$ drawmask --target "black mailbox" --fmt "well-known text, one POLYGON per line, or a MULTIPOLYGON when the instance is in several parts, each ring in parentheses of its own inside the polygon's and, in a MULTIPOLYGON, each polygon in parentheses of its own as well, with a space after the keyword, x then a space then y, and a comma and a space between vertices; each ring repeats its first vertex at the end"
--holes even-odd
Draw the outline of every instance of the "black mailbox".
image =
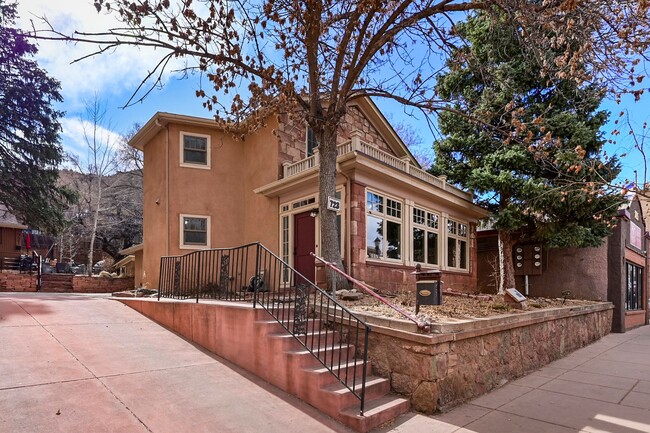
POLYGON ((442 272, 438 270, 422 270, 418 264, 414 273, 416 277, 416 314, 418 314, 420 305, 442 305, 442 282, 441 280, 442 272))

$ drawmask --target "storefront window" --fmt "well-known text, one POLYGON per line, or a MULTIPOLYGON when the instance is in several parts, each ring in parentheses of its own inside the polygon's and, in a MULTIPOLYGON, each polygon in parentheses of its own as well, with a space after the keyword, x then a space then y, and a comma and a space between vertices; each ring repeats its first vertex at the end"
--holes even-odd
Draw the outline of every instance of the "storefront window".
POLYGON ((643 268, 634 264, 628 262, 626 265, 626 277, 627 282, 626 287, 626 310, 643 310, 643 268))

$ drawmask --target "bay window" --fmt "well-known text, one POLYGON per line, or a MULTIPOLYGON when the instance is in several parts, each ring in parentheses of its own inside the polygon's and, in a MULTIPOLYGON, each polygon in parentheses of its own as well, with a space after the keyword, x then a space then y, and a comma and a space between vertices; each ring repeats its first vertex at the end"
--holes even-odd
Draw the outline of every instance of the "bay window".
POLYGON ((366 238, 367 258, 382 259, 401 260, 402 256, 402 224, 401 220, 402 216, 402 203, 394 199, 386 197, 380 194, 369 191, 367 192, 366 215, 366 238))

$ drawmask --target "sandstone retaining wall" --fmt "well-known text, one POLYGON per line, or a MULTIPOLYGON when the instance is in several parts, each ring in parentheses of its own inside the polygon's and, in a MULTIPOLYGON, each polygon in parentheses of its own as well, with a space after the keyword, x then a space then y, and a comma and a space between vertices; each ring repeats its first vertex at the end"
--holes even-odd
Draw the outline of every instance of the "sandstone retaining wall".
MULTIPOLYGON (((66 274, 46 274, 42 276, 42 287, 40 292, 83 293, 111 293, 119 291, 134 289, 134 278, 114 278, 94 277, 66 274)), ((37 291, 35 274, 0 273, 0 292, 35 292, 37 291)))
POLYGON ((368 356, 375 374, 390 378, 393 391, 409 397, 413 408, 421 412, 432 413, 445 410, 483 394, 511 380, 541 367, 599 339, 610 332, 612 317, 612 306, 609 302, 587 306, 544 310, 448 325, 434 325, 433 334, 417 334, 415 324, 398 320, 374 317, 366 317, 373 329, 370 335, 368 356))
POLYGON ((32 292, 36 291, 36 279, 35 275, 21 274, 6 272, 0 273, 0 292, 32 292))
MULTIPOLYGON (((427 413, 443 411, 483 394, 509 381, 541 367, 603 337, 611 330, 612 303, 600 303, 584 306, 549 309, 448 324, 434 324, 430 333, 419 333, 415 324, 401 320, 364 315, 371 328, 368 358, 372 366, 372 374, 390 378, 392 390, 409 398, 414 409, 427 413)), ((273 383, 273 374, 268 376, 275 350, 265 346, 267 337, 253 331, 253 322, 267 316, 262 309, 253 310, 251 306, 232 303, 195 304, 187 301, 159 301, 136 299, 119 299, 124 303, 192 340, 198 344, 273 383)))

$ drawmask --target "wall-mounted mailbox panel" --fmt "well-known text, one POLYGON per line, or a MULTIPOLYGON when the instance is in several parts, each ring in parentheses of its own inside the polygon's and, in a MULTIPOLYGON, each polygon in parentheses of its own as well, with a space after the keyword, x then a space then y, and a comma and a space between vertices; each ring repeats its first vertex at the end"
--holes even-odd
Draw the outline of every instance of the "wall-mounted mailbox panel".
POLYGON ((529 244, 525 245, 519 244, 514 246, 513 253, 513 259, 515 271, 515 275, 521 276, 526 275, 540 275, 542 272, 542 246, 539 244, 529 244))

